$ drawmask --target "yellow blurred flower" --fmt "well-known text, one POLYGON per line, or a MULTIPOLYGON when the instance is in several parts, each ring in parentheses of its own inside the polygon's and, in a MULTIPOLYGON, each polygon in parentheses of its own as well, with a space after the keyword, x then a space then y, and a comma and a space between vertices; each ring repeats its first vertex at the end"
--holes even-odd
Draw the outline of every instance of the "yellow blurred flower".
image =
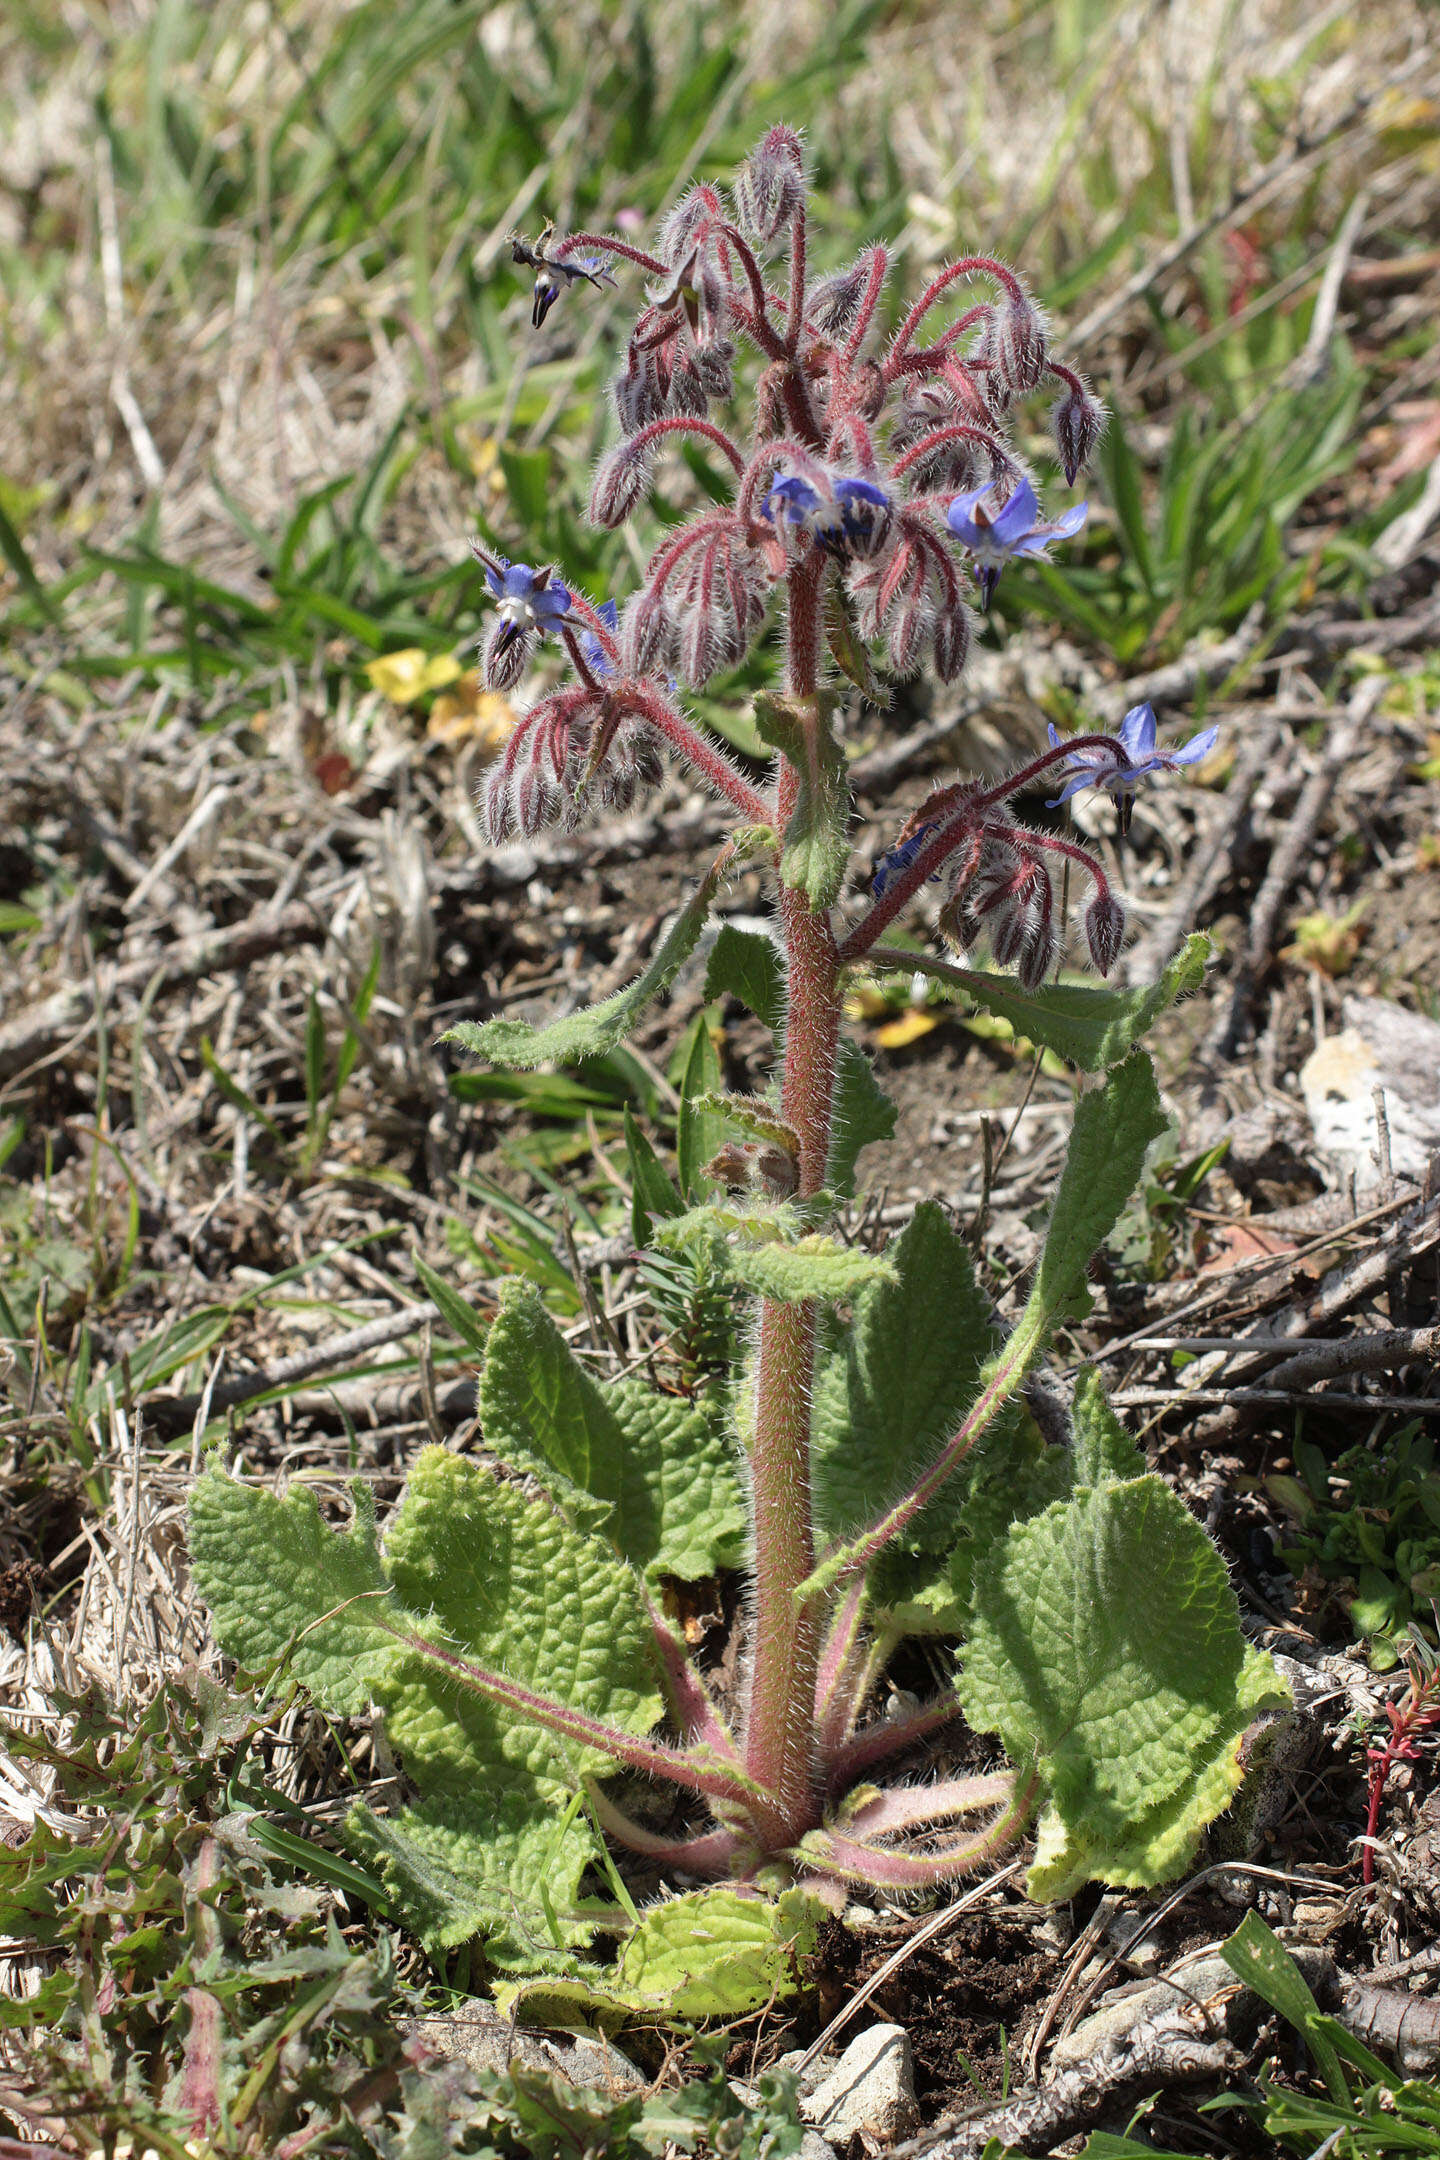
POLYGON ((428 737, 453 747, 478 746, 485 756, 493 756, 507 741, 519 717, 503 694, 481 690, 478 670, 471 669, 458 678, 455 689, 436 698, 427 720, 428 737))
POLYGON ((381 656, 366 665, 365 671, 372 685, 393 703, 402 706, 409 705, 425 694, 454 682, 463 674, 460 662, 451 654, 431 656, 420 648, 407 648, 381 656))

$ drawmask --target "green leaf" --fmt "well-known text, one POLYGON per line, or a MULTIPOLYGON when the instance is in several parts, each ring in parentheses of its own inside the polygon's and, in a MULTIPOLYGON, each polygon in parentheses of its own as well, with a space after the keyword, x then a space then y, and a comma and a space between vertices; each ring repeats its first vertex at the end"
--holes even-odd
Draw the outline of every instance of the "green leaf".
POLYGON ((707 1111, 728 1124, 736 1125, 753 1139, 780 1148, 798 1164, 800 1149, 799 1137, 794 1127, 784 1120, 774 1106, 761 1097, 742 1095, 726 1091, 717 1091, 700 1099, 695 1107, 707 1111))
POLYGON ((713 1186, 705 1173, 705 1167, 723 1144, 727 1133, 724 1119, 707 1107, 708 1100, 722 1085, 722 1072, 710 1031, 708 1010, 702 1009, 692 1026, 679 1087, 680 1103, 677 1121, 677 1166, 681 1193, 694 1204, 713 1186))
POLYGON ((580 1978, 496 1987, 496 2001, 503 2014, 547 2024, 619 2023, 628 2017, 690 2021, 706 2018, 735 2019, 799 1991, 801 1964, 813 1953, 826 1908, 800 1888, 790 1888, 772 1901, 722 1885, 674 1896, 648 1909, 625 1943, 613 1970, 593 1982, 580 1978))
MULTIPOLYGON (((634 1733, 647 1732, 660 1713, 651 1664, 650 1631, 631 1568, 565 1522, 554 1508, 477 1464, 439 1447, 426 1447, 417 1459, 386 1543, 386 1557, 397 1596, 438 1641, 513 1682, 634 1733)), ((381 1675, 376 1687, 391 1738, 421 1791, 469 1797, 505 1780, 502 1765, 525 1772, 552 1804, 570 1797, 582 1773, 609 1774, 611 1762, 458 1685, 444 1665, 427 1659, 411 1625, 404 1658, 381 1675)))
MULTIPOLYGON (((1329 2092, 1336 2101, 1348 2101, 1350 2089, 1337 2053, 1325 2032, 1314 2029, 1325 2024, 1308 1983, 1277 1937, 1259 1915, 1249 1911, 1231 1938, 1222 1946, 1220 1954, 1240 1980, 1286 2019, 1311 2046, 1329 2092)), ((1389 2074, 1379 2065, 1381 2078, 1389 2074)))
POLYGON ((631 1187, 631 1234, 637 1246, 644 1246, 650 1239, 653 1219, 669 1219, 683 1213, 683 1199, 661 1164, 654 1148, 627 1105, 624 1126, 631 1187))
POLYGON ((523 1789, 501 1789, 467 1797, 448 1795, 381 1818, 365 1805, 354 1808, 346 1822, 347 1841, 375 1868, 416 1933, 432 1953, 482 1937, 488 1964, 511 1971, 543 1969, 563 1960, 556 1954, 587 1943, 596 1923, 579 1912, 581 1878, 599 1853, 586 1815, 561 1816, 523 1789))
POLYGON ((720 929, 708 961, 704 993, 707 1003, 727 994, 735 997, 777 1035, 784 1027, 785 997, 782 957, 773 939, 758 932, 743 931, 726 922, 720 929))
MULTIPOLYGON (((832 1538, 860 1527, 912 1485, 958 1428, 978 1391, 980 1370, 996 1346, 989 1304, 975 1283, 969 1254, 938 1204, 926 1201, 886 1251, 895 1275, 861 1289, 848 1325, 831 1329, 818 1360, 814 1389, 812 1485, 817 1532, 832 1538)), ((913 1528, 915 1543, 933 1551, 945 1545, 963 1508, 964 1480, 957 1474, 913 1528)))
POLYGON ((1013 1762, 1037 1763, 1047 1798, 1028 1889, 1040 1901, 1066 1897, 1091 1877, 1129 1887, 1166 1881, 1188 1862, 1205 1827, 1230 1804, 1242 1780, 1240 1744, 1251 1721, 1289 1698, 1270 1661, 1246 1646, 1224 1562, 1200 1525, 1159 1478, 1147 1476, 1076 1492, 1010 1532, 975 1582, 975 1609, 959 1688, 966 1718, 976 1732, 998 1732, 1013 1762))
POLYGON ((650 1002, 667 988, 698 942, 719 878, 713 870, 678 915, 646 968, 635 982, 598 1004, 537 1029, 519 1020, 495 1020, 483 1023, 460 1023, 439 1038, 503 1066, 529 1070, 551 1061, 566 1063, 597 1057, 612 1049, 631 1031, 650 1002))
POLYGON ((869 957, 872 965, 923 973, 965 991, 978 1005, 1008 1022, 1016 1034, 1088 1072, 1102 1071, 1122 1060, 1165 1010, 1200 986, 1211 947, 1203 933, 1194 933, 1152 986, 1140 989, 1110 990, 1086 985, 1049 983, 1027 992, 1015 978, 962 968, 923 952, 880 946, 869 957))
POLYGON ((803 893, 814 911, 829 907, 839 895, 849 861, 848 825, 851 802, 843 750, 829 722, 834 699, 823 694, 811 700, 787 700, 762 692, 755 700, 756 726, 766 744, 783 753, 800 777, 793 812, 781 840, 780 873, 785 886, 803 893))
POLYGON ((355 1521, 349 1532, 333 1532, 323 1523, 312 1492, 296 1484, 283 1499, 211 1468, 198 1480, 190 1499, 189 1546, 195 1582, 210 1609, 218 1641, 245 1669, 262 1670, 290 1649, 290 1671, 329 1709, 341 1715, 358 1715, 370 1705, 376 1685, 400 1656, 392 1625, 404 1617, 383 1572, 375 1537, 373 1497, 366 1486, 354 1486, 355 1521))
POLYGON ((1147 1147, 1166 1127, 1150 1060, 1140 1050, 1111 1072, 1104 1086, 1082 1096, 1077 1102, 1068 1151, 1034 1284, 1011 1341, 1028 1355, 1059 1318, 1086 1316, 1092 1303, 1086 1280, 1088 1263, 1113 1228, 1140 1176, 1147 1147))
POLYGON ((1147 1470, 1143 1453, 1112 1411, 1095 1368, 1085 1368, 1077 1378, 1071 1419, 1073 1440, 1068 1462, 1069 1486, 1093 1488, 1105 1483, 1129 1481, 1143 1476, 1147 1470))
POLYGON ((740 1559, 745 1525, 742 1497, 730 1450, 706 1412, 680 1399, 660 1396, 636 1381, 601 1385, 574 1358, 537 1297, 526 1289, 508 1286, 492 1328, 478 1396, 484 1443, 506 1462, 537 1475, 571 1516, 606 1536, 617 1553, 653 1579, 664 1573, 696 1581, 740 1559))
POLYGON ((869 1144, 893 1138, 898 1110, 876 1081, 870 1059, 855 1043, 842 1039, 838 1048, 830 1156, 827 1168, 827 1184, 842 1198, 853 1197, 856 1186, 856 1163, 861 1150, 869 1144))
POLYGON ((464 1297, 423 1260, 417 1251, 412 1257, 419 1280, 447 1324, 460 1342, 475 1352, 483 1354, 488 1336, 488 1328, 464 1297))
POLYGON ((732 1277, 757 1294, 779 1302, 799 1303, 813 1297, 835 1300, 851 1298, 868 1284, 889 1280, 893 1275, 892 1261, 817 1233, 788 1244, 778 1241, 750 1246, 723 1245, 725 1264, 732 1277))

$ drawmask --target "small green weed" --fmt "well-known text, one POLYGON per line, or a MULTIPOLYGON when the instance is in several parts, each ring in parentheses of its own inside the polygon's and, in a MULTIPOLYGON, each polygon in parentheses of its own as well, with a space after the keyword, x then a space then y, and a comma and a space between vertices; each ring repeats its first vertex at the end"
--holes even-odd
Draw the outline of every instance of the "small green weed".
POLYGON ((1354 1447, 1331 1463, 1319 1447, 1300 1439, 1293 1449, 1297 1475, 1272 1474, 1263 1480, 1265 1489, 1299 1525, 1279 1556, 1298 1574, 1311 1567, 1341 1591, 1356 1639, 1366 1642, 1376 1670, 1392 1670, 1401 1659, 1404 1635, 1440 1591, 1440 1473, 1435 1466, 1435 1441, 1416 1421, 1391 1437, 1381 1451, 1354 1447))

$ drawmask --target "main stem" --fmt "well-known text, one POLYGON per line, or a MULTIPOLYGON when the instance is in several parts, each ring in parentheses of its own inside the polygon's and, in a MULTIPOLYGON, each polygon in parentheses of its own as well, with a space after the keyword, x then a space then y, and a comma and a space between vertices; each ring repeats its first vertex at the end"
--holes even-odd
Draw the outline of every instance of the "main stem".
MULTIPOLYGON (((815 1303, 789 1304, 766 1300, 762 1306, 751 1480, 755 1520, 754 1662, 745 1769, 774 1802, 773 1808, 752 1810, 771 1849, 790 1846, 819 1822, 819 1776, 812 1752, 821 1617, 813 1601, 802 1610, 795 1592, 814 1569, 814 1543, 810 1486, 811 1414, 817 1316, 815 1303)), ((828 1158, 840 1010, 838 953, 827 911, 812 911, 804 895, 782 885, 779 902, 789 984, 781 1110, 801 1141, 798 1198, 809 1198, 823 1186, 828 1158)), ((817 728, 821 567, 807 561, 792 569, 789 580, 789 695, 797 704, 809 704, 817 728)), ((777 830, 783 833, 794 808, 800 776, 783 760, 777 790, 777 830)))

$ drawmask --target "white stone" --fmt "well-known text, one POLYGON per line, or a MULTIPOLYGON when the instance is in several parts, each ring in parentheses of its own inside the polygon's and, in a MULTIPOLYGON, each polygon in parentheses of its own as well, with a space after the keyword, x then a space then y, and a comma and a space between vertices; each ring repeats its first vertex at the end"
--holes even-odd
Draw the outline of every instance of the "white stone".
POLYGON ((862 2133, 871 2145, 882 2146, 906 2138, 918 2123, 910 2042, 903 2028, 892 2024, 878 2024, 865 2030, 847 2047, 834 2071, 801 2105, 801 2115, 838 2148, 862 2133))

